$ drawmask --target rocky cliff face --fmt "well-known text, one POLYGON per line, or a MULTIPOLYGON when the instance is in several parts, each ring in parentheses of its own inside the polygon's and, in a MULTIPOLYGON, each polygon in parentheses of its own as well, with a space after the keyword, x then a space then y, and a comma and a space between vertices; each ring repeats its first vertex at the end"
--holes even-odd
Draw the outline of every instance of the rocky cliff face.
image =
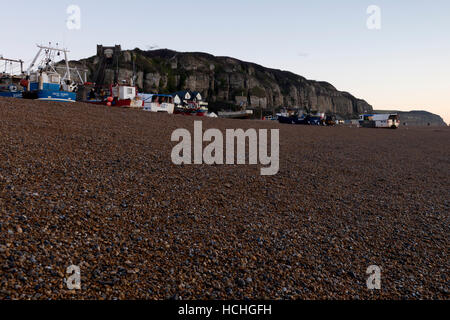
MULTIPOLYGON (((145 92, 170 93, 181 90, 191 90, 201 92, 203 96, 211 105, 238 108, 244 107, 270 109, 281 108, 308 108, 324 112, 330 112, 344 116, 350 116, 374 110, 368 103, 345 92, 341 92, 328 83, 309 80, 290 72, 270 69, 254 64, 227 57, 217 57, 203 53, 183 53, 167 50, 143 51, 137 49, 130 51, 122 51, 119 64, 119 79, 128 79, 133 75, 133 60, 136 68, 138 87, 145 92)), ((99 67, 100 61, 98 55, 81 61, 88 69, 91 80, 95 72, 99 67)), ((113 82, 114 70, 110 67, 105 70, 105 83, 113 82)))

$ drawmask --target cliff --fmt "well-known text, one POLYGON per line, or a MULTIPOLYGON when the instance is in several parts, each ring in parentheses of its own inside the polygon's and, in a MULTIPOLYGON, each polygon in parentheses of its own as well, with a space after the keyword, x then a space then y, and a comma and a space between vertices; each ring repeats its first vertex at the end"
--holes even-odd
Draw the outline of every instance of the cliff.
MULTIPOLYGON (((307 108, 324 112, 329 112, 348 117, 374 110, 366 101, 356 98, 349 93, 339 91, 329 83, 310 80, 290 72, 266 68, 256 64, 242 61, 228 57, 218 57, 204 53, 184 53, 166 50, 143 51, 139 49, 122 51, 119 58, 119 80, 132 77, 134 61, 137 78, 137 85, 141 91, 147 92, 170 93, 182 90, 188 90, 199 91, 212 108, 227 108, 238 109, 244 107, 269 109, 286 108, 307 108)), ((92 81, 101 65, 102 58, 98 55, 79 62, 88 69, 88 78, 92 81)), ((114 67, 109 66, 104 72, 104 83, 112 83, 114 76, 114 67)))

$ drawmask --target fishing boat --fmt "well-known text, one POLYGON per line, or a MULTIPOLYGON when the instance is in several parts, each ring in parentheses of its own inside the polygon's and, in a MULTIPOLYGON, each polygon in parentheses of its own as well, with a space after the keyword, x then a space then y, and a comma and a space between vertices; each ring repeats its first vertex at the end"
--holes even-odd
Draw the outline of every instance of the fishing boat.
POLYGON ((203 98, 200 92, 194 91, 186 90, 184 91, 180 91, 172 94, 173 100, 175 104, 174 114, 184 115, 189 116, 198 116, 200 117, 207 116, 209 111, 207 102, 203 101, 203 98))
POLYGON ((0 97, 22 98, 22 93, 23 89, 20 85, 20 81, 23 77, 23 61, 21 60, 7 59, 0 55, 0 61, 4 61, 4 71, 0 73, 0 97), (19 70, 18 69, 20 64, 20 74, 18 74, 19 70))
POLYGON ((93 82, 83 86, 82 94, 79 95, 81 101, 93 104, 116 107, 144 109, 144 100, 139 96, 136 81, 137 77, 135 67, 135 61, 133 58, 133 74, 130 78, 124 79, 119 79, 120 74, 119 69, 119 62, 121 58, 121 46, 109 47, 97 46, 97 56, 99 61, 97 70, 92 78, 93 82), (114 78, 106 80, 106 74, 114 69, 114 78))
POLYGON ((19 89, 16 85, 12 84, 0 84, 0 97, 23 98, 22 97, 22 90, 19 89))
POLYGON ((197 109, 197 113, 196 116, 202 116, 200 117, 207 116, 208 114, 209 109, 203 106, 204 107, 199 107, 199 109, 197 109))
POLYGON ((51 47, 51 43, 49 46, 37 46, 39 50, 27 71, 26 79, 20 83, 26 87, 22 98, 46 101, 76 102, 76 95, 77 85, 71 79, 68 58, 68 50, 56 47, 51 47), (63 78, 56 70, 56 61, 62 54, 64 55, 65 66, 67 72, 63 78))
POLYGON ((127 84, 125 81, 121 84, 110 85, 109 89, 101 89, 99 95, 95 89, 94 89, 88 100, 84 101, 91 104, 102 105, 113 107, 133 108, 142 109, 144 106, 144 102, 141 97, 139 97, 137 88, 131 84, 127 84))
POLYGON ((198 104, 197 116, 207 116, 209 112, 208 103, 203 101, 199 101, 198 104))
POLYGON ((196 114, 196 108, 193 108, 187 105, 177 105, 174 110, 174 114, 179 115, 191 116, 196 114))
POLYGON ((253 115, 253 110, 244 110, 242 111, 226 111, 218 112, 218 116, 221 118, 236 119, 250 119, 253 115))
POLYGON ((284 114, 278 114, 278 121, 283 124, 287 124, 308 125, 325 125, 325 115, 324 113, 302 114, 304 113, 298 114, 288 114, 282 113, 284 114))
POLYGON ((197 103, 193 102, 189 102, 183 105, 179 105, 175 107, 174 114, 176 114, 188 116, 198 116, 200 117, 207 116, 209 110, 204 105, 200 105, 197 103))
POLYGON ((173 102, 173 96, 169 95, 155 94, 137 94, 143 100, 144 106, 144 111, 153 112, 157 113, 160 112, 171 114, 173 115, 175 106, 173 102))

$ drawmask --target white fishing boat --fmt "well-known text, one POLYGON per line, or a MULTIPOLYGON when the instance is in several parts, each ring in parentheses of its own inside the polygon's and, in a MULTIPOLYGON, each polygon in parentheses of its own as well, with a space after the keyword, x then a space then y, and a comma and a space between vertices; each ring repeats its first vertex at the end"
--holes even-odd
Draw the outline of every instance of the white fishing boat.
POLYGON ((155 112, 161 112, 171 114, 173 114, 175 106, 174 103, 174 99, 171 95, 153 94, 139 94, 139 96, 144 102, 144 111, 155 112))

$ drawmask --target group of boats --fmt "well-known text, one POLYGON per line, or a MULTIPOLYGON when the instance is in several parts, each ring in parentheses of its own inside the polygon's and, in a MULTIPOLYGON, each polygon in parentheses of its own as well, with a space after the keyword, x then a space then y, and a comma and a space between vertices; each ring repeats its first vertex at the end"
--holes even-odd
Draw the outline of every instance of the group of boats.
POLYGON ((144 111, 159 112, 164 112, 170 114, 177 114, 191 116, 207 116, 209 110, 203 105, 195 101, 187 101, 183 104, 174 104, 174 98, 172 95, 158 94, 138 94, 138 97, 143 100, 144 111))
POLYGON ((68 57, 67 56, 68 50, 38 45, 38 52, 26 72, 23 71, 23 60, 18 60, 6 59, 0 56, 0 60, 5 62, 5 72, 2 73, 0 79, 0 96, 7 97, 30 99, 49 101, 59 101, 76 102, 76 94, 77 86, 76 82, 72 80, 70 72, 66 72, 63 77, 57 72, 55 62, 59 56, 64 55, 67 70, 69 71, 68 57), (12 73, 7 73, 7 65, 11 66, 14 64, 20 64, 21 72, 18 76, 12 73))
POLYGON ((294 114, 290 114, 284 113, 278 114, 278 120, 280 123, 287 124, 310 125, 323 126, 332 126, 336 124, 335 119, 331 116, 326 116, 325 113, 317 112, 308 112, 310 113, 294 114))
POLYGON ((133 77, 128 81, 124 80, 104 87, 99 87, 95 84, 84 81, 81 77, 76 81, 71 77, 72 71, 69 65, 68 50, 56 47, 38 45, 38 52, 28 68, 24 73, 22 60, 13 60, 0 57, 0 61, 5 61, 5 72, 0 73, 0 97, 8 97, 39 100, 44 101, 74 102, 79 101, 97 105, 103 105, 111 107, 122 107, 143 109, 144 111, 161 112, 191 116, 204 116, 208 115, 207 103, 194 100, 183 100, 175 105, 173 95, 139 93, 133 77), (7 67, 15 64, 21 66, 20 74, 16 75, 12 72, 7 73, 7 67), (63 72, 58 72, 58 59, 63 55, 65 66, 63 72))

